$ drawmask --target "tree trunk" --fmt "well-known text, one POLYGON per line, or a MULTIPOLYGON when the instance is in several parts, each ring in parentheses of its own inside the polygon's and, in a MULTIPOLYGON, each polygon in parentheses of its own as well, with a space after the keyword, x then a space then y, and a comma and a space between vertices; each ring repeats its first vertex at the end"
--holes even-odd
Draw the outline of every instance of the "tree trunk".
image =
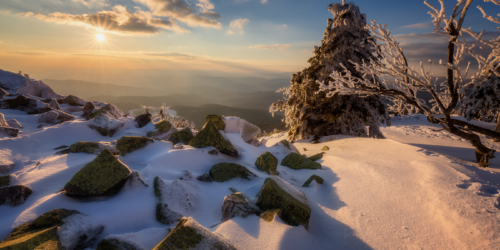
MULTIPOLYGON (((500 112, 497 119, 497 121, 494 131, 500 133, 500 112)), ((494 138, 495 143, 496 142, 499 142, 500 140, 500 139, 494 138)))

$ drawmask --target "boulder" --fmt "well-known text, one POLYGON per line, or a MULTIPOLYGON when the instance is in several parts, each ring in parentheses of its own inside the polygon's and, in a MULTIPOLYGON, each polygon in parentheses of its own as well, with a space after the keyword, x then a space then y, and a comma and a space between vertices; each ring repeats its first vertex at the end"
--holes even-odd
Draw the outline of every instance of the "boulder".
POLYGON ((9 125, 5 119, 4 115, 1 113, 0 114, 0 126, 5 127, 9 127, 9 125))
POLYGON ((326 152, 323 152, 319 153, 309 157, 307 158, 310 159, 312 161, 316 161, 322 158, 325 153, 326 152))
POLYGON ((135 122, 137 123, 139 128, 141 128, 145 126, 151 122, 152 115, 149 113, 145 113, 147 114, 142 114, 138 116, 135 118, 135 122))
POLYGON ((213 182, 209 175, 209 174, 206 173, 202 175, 197 177, 196 179, 203 182, 213 182))
POLYGON ((213 149, 213 150, 208 151, 208 154, 214 155, 218 155, 219 151, 217 149, 213 149))
POLYGON ((96 109, 96 106, 91 102, 87 102, 82 109, 83 113, 81 116, 88 120, 90 119, 90 117, 95 109, 96 109))
POLYGON ((108 142, 99 141, 101 142, 94 142, 82 141, 73 144, 70 146, 62 146, 55 148, 55 150, 62 149, 64 149, 55 153, 58 154, 81 153, 94 154, 98 154, 102 152, 103 150, 107 149, 111 151, 114 155, 117 155, 121 153, 116 149, 115 143, 116 145, 116 141, 108 142))
POLYGON ((64 99, 64 103, 68 104, 72 106, 83 106, 88 102, 81 98, 73 95, 70 95, 65 98, 64 99))
POLYGON ((170 233, 161 243, 156 246, 153 250, 164 250, 179 249, 202 250, 210 249, 225 250, 237 250, 230 242, 220 235, 209 230, 202 226, 190 217, 188 218, 185 217, 181 219, 170 233))
POLYGON ((242 137, 245 142, 250 143, 253 138, 261 132, 261 129, 257 126, 245 120, 238 117, 224 117, 225 127, 225 128, 224 132, 229 133, 240 133, 242 137))
POLYGON ((215 125, 209 120, 198 133, 190 140, 189 145, 198 148, 202 148, 212 146, 219 150, 223 154, 227 155, 231 157, 237 157, 241 156, 241 154, 226 137, 223 131, 219 131, 215 125))
POLYGON ((124 123, 121 121, 113 118, 105 114, 99 114, 99 115, 90 121, 89 122, 88 126, 93 129, 97 130, 102 136, 107 136, 111 137, 117 132, 124 126, 124 123))
POLYGON ((57 112, 53 111, 51 111, 41 114, 38 120, 38 123, 42 123, 55 124, 58 122, 57 119, 59 115, 57 112))
POLYGON ((10 175, 5 175, 7 176, 0 176, 0 187, 5 187, 10 185, 10 175))
POLYGON ((7 204, 7 205, 16 206, 23 204, 27 198, 31 195, 32 191, 31 189, 25 186, 21 185, 16 185, 14 186, 9 186, 1 188, 0 189, 0 205, 7 204))
POLYGON ((169 121, 165 120, 161 120, 155 124, 155 131, 149 132, 147 134, 148 137, 156 138, 159 139, 168 140, 173 133, 177 132, 177 130, 169 121))
POLYGON ((133 172, 130 177, 128 181, 129 186, 138 186, 149 187, 149 186, 146 181, 144 177, 141 173, 137 171, 133 171, 133 172))
POLYGON ((51 109, 59 110, 61 109, 59 104, 56 99, 52 98, 48 103, 49 107, 53 108, 51 109))
POLYGON ((323 184, 324 181, 321 177, 316 175, 312 175, 302 186, 303 187, 308 187, 311 183, 313 180, 317 182, 319 184, 323 184))
POLYGON ((252 202, 250 200, 247 196, 240 192, 235 192, 225 197, 223 202, 222 211, 222 223, 234 217, 239 216, 245 218, 249 215, 254 214, 260 214, 260 209, 252 202))
POLYGON ((10 127, 0 127, 0 135, 4 135, 13 137, 17 137, 18 133, 19 133, 19 129, 10 127))
POLYGON ((119 191, 130 176, 132 172, 128 166, 115 157, 111 151, 105 149, 91 162, 85 165, 80 171, 75 174, 69 182, 65 185, 64 190, 68 196, 83 197, 92 196, 111 195, 115 194, 119 191))
POLYGON ((225 123, 222 116, 216 115, 207 115, 206 118, 206 122, 210 121, 218 128, 216 129, 223 130, 224 132, 225 128, 225 123))
POLYGON ((16 93, 20 95, 29 95, 42 98, 43 99, 49 99, 54 98, 58 99, 62 97, 61 95, 56 94, 50 86, 41 81, 27 78, 24 86, 17 89, 16 93))
POLYGON ((310 205, 305 194, 280 178, 276 176, 271 176, 265 180, 264 184, 257 197, 256 205, 262 210, 277 209, 282 209, 280 217, 285 223, 294 226, 303 225, 307 230, 311 213, 310 205))
POLYGON ((234 178, 240 178, 250 180, 251 177, 256 177, 256 175, 251 172, 245 167, 241 165, 234 163, 220 163, 211 167, 210 171, 209 172, 210 176, 214 181, 219 182, 223 182, 228 181, 234 178))
POLYGON ((193 134, 190 128, 185 128, 181 130, 173 133, 170 137, 169 139, 173 144, 177 144, 180 142, 185 143, 183 144, 188 144, 191 139, 193 138, 193 134))
POLYGON ((2 101, 0 101, 0 107, 6 109, 14 109, 24 111, 29 114, 38 114, 47 112, 53 109, 49 107, 48 104, 42 102, 38 100, 28 97, 20 95, 15 98, 11 99, 7 99, 2 101))
POLYGON ((282 160, 281 164, 282 166, 286 166, 293 169, 322 169, 322 165, 318 163, 311 160, 305 156, 293 152, 289 154, 282 160))
POLYGON ((6 121, 8 125, 8 127, 16 128, 18 128, 16 129, 23 128, 21 124, 15 119, 10 119, 6 121))
POLYGON ((325 151, 329 151, 329 147, 327 146, 325 146, 320 150, 325 151))
POLYGON ((287 140, 283 140, 277 143, 278 148, 279 147, 284 147, 291 151, 295 153, 299 153, 299 151, 292 143, 287 140))
POLYGON ((69 250, 78 249, 84 249, 92 245, 97 235, 101 233, 104 227, 93 221, 90 217, 75 210, 56 209, 43 214, 31 222, 26 223, 16 227, 13 231, 4 241, 0 242, 0 249, 65 249, 69 250))
POLYGON ((124 136, 117 141, 116 149, 120 151, 121 155, 123 156, 136 150, 144 147, 148 145, 149 144, 154 142, 154 139, 145 137, 135 136, 124 136))
POLYGON ((168 236, 169 230, 162 228, 148 228, 138 232, 122 234, 117 234, 109 235, 102 239, 97 246, 97 250, 149 250, 153 249, 156 245, 168 236))
POLYGON ((262 171, 266 172, 271 175, 278 175, 277 170, 278 160, 272 153, 268 152, 266 152, 257 158, 255 164, 260 171, 262 171))
POLYGON ((177 179, 170 181, 164 181, 159 177, 155 177, 154 182, 154 190, 157 198, 156 213, 156 218, 160 223, 167 224, 172 224, 180 220, 186 213, 194 211, 198 205, 199 197, 199 191, 197 186, 193 183, 188 181, 177 179))
POLYGON ((269 209, 265 211, 259 216, 262 218, 262 219, 268 222, 272 222, 275 218, 276 215, 281 216, 282 210, 280 209, 269 209))
POLYGON ((0 99, 2 99, 4 97, 9 95, 8 92, 7 92, 2 88, 0 88, 0 99))
POLYGON ((15 164, 10 160, 7 159, 3 157, 1 157, 0 160, 0 174, 4 174, 10 171, 11 171, 15 164))
POLYGON ((111 118, 118 119, 123 117, 124 115, 125 114, 114 105, 112 104, 107 104, 95 111, 90 115, 89 119, 93 119, 102 114, 104 114, 111 117, 111 118))

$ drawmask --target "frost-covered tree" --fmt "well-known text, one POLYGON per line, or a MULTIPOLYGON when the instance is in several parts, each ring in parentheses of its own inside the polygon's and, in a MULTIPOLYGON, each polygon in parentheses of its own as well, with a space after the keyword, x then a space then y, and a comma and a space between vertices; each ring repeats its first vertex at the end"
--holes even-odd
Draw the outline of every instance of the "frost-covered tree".
MULTIPOLYGON (((439 9, 424 1, 431 9, 429 13, 433 18, 436 33, 450 37, 447 49, 448 55, 447 62, 429 63, 447 69, 447 79, 443 82, 437 82, 430 69, 426 69, 421 61, 419 69, 409 67, 402 50, 399 45, 390 34, 385 25, 378 24, 374 21, 365 27, 373 33, 372 40, 377 42, 377 53, 381 58, 381 63, 362 63, 351 61, 361 76, 352 74, 349 67, 343 65, 344 69, 342 72, 334 71, 330 76, 334 81, 323 81, 318 95, 322 96, 324 91, 328 91, 328 95, 349 95, 356 94, 369 96, 374 95, 383 95, 399 106, 399 111, 408 110, 417 110, 424 113, 431 123, 439 124, 443 129, 453 134, 468 140, 476 149, 476 156, 480 166, 487 167, 495 151, 483 145, 478 133, 490 136, 496 139, 500 139, 500 133, 453 118, 452 114, 465 97, 466 90, 484 82, 486 75, 480 73, 489 71, 499 77, 500 73, 496 67, 500 59, 500 37, 489 41, 483 40, 482 36, 484 32, 475 33, 470 29, 461 29, 467 12, 474 0, 458 0, 450 16, 446 16, 444 0, 438 0, 442 8, 439 9), (459 66, 467 52, 478 61, 478 72, 469 78, 469 65, 465 68, 459 66), (492 51, 487 57, 483 57, 476 53, 474 47, 489 47, 492 51), (419 91, 428 92, 433 98, 430 104, 416 96, 419 91), (475 44, 469 45, 464 37, 463 32, 467 33, 476 39, 475 44), (381 76, 379 80, 367 78, 376 75, 381 76)), ((486 15, 484 11, 479 7, 488 20, 500 23, 497 19, 486 15)), ((500 0, 486 0, 485 1, 500 5, 500 0)))
MULTIPOLYGON (((352 3, 346 4, 344 0, 343 3, 331 4, 328 9, 334 15, 333 19, 329 18, 320 47, 314 47, 314 56, 309 59, 310 66, 291 76, 291 86, 279 90, 284 92, 285 98, 272 104, 269 112, 285 111, 285 122, 289 128, 288 137, 292 141, 313 136, 314 141, 325 135, 340 134, 359 136, 367 136, 366 128, 368 125, 368 136, 376 138, 384 138, 379 128, 381 122, 389 122, 390 120, 384 104, 379 96, 373 96, 361 97, 356 94, 350 95, 330 95, 326 92, 315 94, 319 89, 318 81, 327 83, 335 80, 330 77, 331 72, 344 70, 343 66, 353 75, 363 77, 357 70, 354 64, 363 62, 368 63, 379 60, 374 55, 376 45, 370 42, 370 33, 365 29, 366 21, 366 16, 360 12, 359 7, 352 3)), ((376 76, 368 76, 368 80, 376 79, 376 76)))
MULTIPOLYGON (((497 127, 499 127, 500 120, 498 119, 500 111, 500 77, 494 75, 490 69, 486 69, 482 73, 486 79, 484 82, 473 87, 471 92, 464 101, 464 105, 463 109, 464 113, 464 117, 469 120, 474 119, 482 121, 489 122, 497 121, 497 127)), ((500 67, 497 67, 497 71, 500 71, 500 67)), ((495 131, 500 132, 496 128, 495 131)))

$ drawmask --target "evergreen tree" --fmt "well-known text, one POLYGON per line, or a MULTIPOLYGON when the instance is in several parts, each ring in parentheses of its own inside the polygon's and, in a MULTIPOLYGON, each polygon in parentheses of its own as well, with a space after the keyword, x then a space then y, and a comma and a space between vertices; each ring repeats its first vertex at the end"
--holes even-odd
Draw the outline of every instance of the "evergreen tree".
MULTIPOLYGON (((366 126, 369 126, 368 136, 376 138, 384 138, 379 129, 380 122, 391 122, 381 97, 375 96, 362 97, 358 95, 335 95, 327 98, 327 91, 318 93, 320 82, 327 84, 333 80, 330 76, 334 70, 339 72, 347 70, 357 77, 364 77, 356 69, 352 62, 369 64, 378 61, 378 57, 374 56, 375 49, 370 41, 370 33, 365 29, 366 17, 354 3, 346 4, 343 0, 343 4, 331 4, 328 9, 334 15, 333 19, 329 18, 320 47, 314 48, 314 56, 309 59, 310 66, 302 71, 292 75, 291 86, 282 89, 286 98, 272 104, 269 112, 285 111, 285 122, 289 128, 288 137, 293 141, 311 136, 316 140, 325 135, 340 134, 359 136, 367 136, 366 126)), ((377 82, 377 77, 365 76, 377 82)))

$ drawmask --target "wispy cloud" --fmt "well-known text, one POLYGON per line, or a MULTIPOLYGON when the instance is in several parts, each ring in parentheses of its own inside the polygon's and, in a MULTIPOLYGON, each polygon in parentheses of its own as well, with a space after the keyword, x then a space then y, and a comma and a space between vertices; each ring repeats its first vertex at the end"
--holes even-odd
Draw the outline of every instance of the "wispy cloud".
POLYGON ((278 50, 286 49, 292 46, 289 44, 275 44, 273 45, 261 45, 249 46, 250 49, 259 49, 278 50))
POLYGON ((34 52, 26 52, 18 51, 15 51, 11 52, 6 52, 12 54, 28 55, 45 55, 44 53, 34 52))
POLYGON ((144 53, 145 55, 152 56, 157 56, 169 58, 176 59, 178 59, 193 60, 197 58, 197 56, 191 55, 191 54, 175 52, 168 52, 164 53, 144 53))
POLYGON ((244 29, 244 25, 248 24, 250 21, 247 19, 236 19, 230 22, 230 30, 227 31, 227 34, 243 34, 244 32, 243 27, 244 29))
POLYGON ((431 23, 415 23, 417 24, 405 25, 407 26, 402 26, 402 28, 429 28, 433 27, 433 24, 431 23))

